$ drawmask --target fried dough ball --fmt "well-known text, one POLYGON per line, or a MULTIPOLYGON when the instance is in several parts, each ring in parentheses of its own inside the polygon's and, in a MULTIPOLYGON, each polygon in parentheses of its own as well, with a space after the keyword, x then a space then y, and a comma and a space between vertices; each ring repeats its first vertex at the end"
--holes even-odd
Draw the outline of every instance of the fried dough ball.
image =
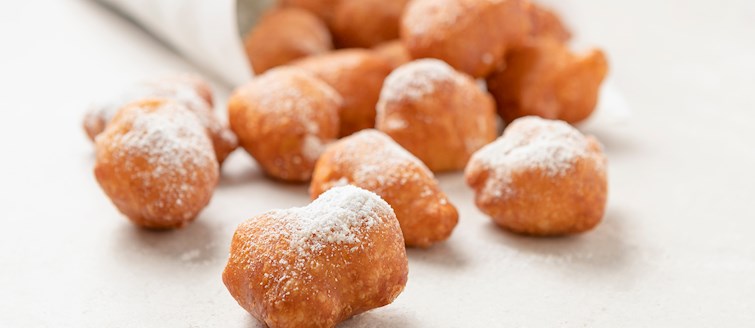
POLYGON ((229 101, 228 109, 231 128, 237 135, 243 148, 254 157, 268 175, 284 181, 297 182, 308 181, 311 177, 315 162, 326 145, 338 136, 338 110, 342 103, 341 97, 328 85, 305 71, 289 67, 281 67, 269 71, 235 90, 229 101))
POLYGON ((485 77, 500 64, 507 50, 524 42, 528 36, 530 28, 525 0, 414 0, 408 4, 401 21, 400 33, 403 41, 413 58, 423 58, 428 57, 442 59, 455 68, 476 78, 485 77))
POLYGON ((584 54, 574 54, 563 44, 555 40, 546 38, 531 43, 526 46, 511 51, 506 57, 507 65, 487 78, 488 89, 496 100, 499 113, 506 122, 525 116, 534 115, 551 119, 560 119, 573 124, 588 118, 595 108, 598 98, 600 86, 607 72, 607 61, 602 51, 598 49, 591 50, 584 54))
POLYGON ((400 40, 393 40, 395 41, 386 42, 379 45, 373 48, 373 52, 388 62, 393 69, 398 67, 411 61, 412 59, 406 48, 400 40))
POLYGON ((490 95, 480 89, 470 77, 456 71, 447 64, 437 59, 423 59, 411 62, 398 68, 386 79, 377 108, 376 128, 385 133, 425 163, 432 171, 437 172, 463 169, 472 153, 484 145, 494 140, 497 134, 494 103, 490 95))
MULTIPOLYGON (((278 3, 283 7, 296 7, 304 9, 313 13, 316 15, 330 26, 334 16, 335 8, 344 0, 278 0, 278 3)), ((349 2, 354 0, 345 0, 349 2)))
POLYGON ((335 43, 341 48, 354 47, 371 47, 383 42, 399 38, 399 21, 404 8, 409 0, 348 0, 341 2, 335 10, 332 28, 335 43))
POLYGON ((179 74, 141 82, 133 86, 108 102, 93 106, 85 115, 83 126, 85 131, 93 142, 96 136, 102 132, 117 113, 125 106, 131 103, 147 99, 158 98, 170 99, 180 103, 194 113, 206 129, 211 138, 218 162, 222 163, 232 151, 236 149, 238 143, 236 137, 214 114, 212 110, 212 91, 208 83, 198 76, 187 74, 179 74))
POLYGON ((315 15, 305 10, 297 8, 283 8, 273 10, 262 17, 258 24, 248 33, 244 40, 245 49, 251 65, 256 74, 260 74, 271 68, 285 64, 296 59, 326 52, 333 48, 330 34, 326 25, 315 15))
POLYGON ((448 238, 458 222, 458 212, 440 188, 431 171, 419 160, 401 147, 385 134, 373 129, 368 129, 356 133, 329 146, 317 162, 310 188, 310 195, 314 198, 335 186, 350 184, 376 193, 391 205, 401 226, 406 245, 425 247, 448 238))
POLYGON ((274 210, 255 217, 241 224, 233 236, 228 263, 223 273, 223 280, 230 293, 242 307, 269 327, 331 327, 357 314, 389 304, 402 292, 407 280, 408 262, 399 224, 390 206, 377 195, 353 186, 331 188, 308 206, 283 210, 274 210))
POLYGON ((600 222, 603 216, 607 197, 606 160, 599 143, 593 136, 585 136, 565 122, 548 120, 530 116, 516 120, 507 127, 502 137, 475 153, 465 171, 466 182, 475 190, 476 205, 497 224, 507 230, 517 233, 539 236, 549 236, 579 233, 592 229, 600 222))
POLYGON ((103 190, 119 210, 138 226, 156 229, 179 228, 192 221, 209 202, 218 180, 218 166, 210 140, 204 128, 192 113, 179 102, 162 99, 152 99, 132 103, 119 111, 105 130, 95 140, 96 151, 95 176, 103 190))
POLYGON ((384 60, 369 50, 359 49, 344 49, 321 55, 310 57, 294 62, 294 66, 307 70, 330 85, 343 97, 344 103, 339 112, 340 122, 340 137, 349 135, 359 130, 374 127, 375 121, 375 108, 384 79, 391 71, 391 66, 384 60))
POLYGON ((530 2, 527 7, 531 26, 531 35, 535 38, 552 38, 561 42, 565 42, 569 41, 571 37, 571 33, 569 29, 555 12, 548 8, 530 2))

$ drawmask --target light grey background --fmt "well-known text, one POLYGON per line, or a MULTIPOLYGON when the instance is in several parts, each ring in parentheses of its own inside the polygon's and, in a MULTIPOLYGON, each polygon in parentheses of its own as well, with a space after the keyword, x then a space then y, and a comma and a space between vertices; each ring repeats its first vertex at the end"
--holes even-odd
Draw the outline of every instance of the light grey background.
MULTIPOLYGON (((438 177, 462 216, 450 241, 427 250, 410 250, 410 277, 406 290, 393 304, 349 320, 344 327, 629 326, 748 326, 755 320, 755 209, 755 143, 755 1, 624 1, 570 0, 558 2, 568 15, 581 44, 599 44, 608 51, 614 82, 632 107, 634 116, 625 124, 589 129, 604 143, 609 157, 610 199, 605 221, 594 231, 578 237, 557 239, 526 239, 497 230, 472 204, 472 195, 458 173, 438 177)), ((239 222, 266 209, 306 204, 306 186, 278 185, 266 179, 242 150, 229 159, 214 199, 195 224, 177 232, 155 233, 136 229, 118 214, 97 186, 92 174, 92 147, 80 128, 81 117, 88 104, 138 79, 194 68, 131 24, 89 0, 0 2, 0 151, 0 209, 0 327, 257 327, 256 321, 235 304, 220 281, 231 233, 239 222)), ((219 111, 223 112, 227 91, 217 84, 219 111)))

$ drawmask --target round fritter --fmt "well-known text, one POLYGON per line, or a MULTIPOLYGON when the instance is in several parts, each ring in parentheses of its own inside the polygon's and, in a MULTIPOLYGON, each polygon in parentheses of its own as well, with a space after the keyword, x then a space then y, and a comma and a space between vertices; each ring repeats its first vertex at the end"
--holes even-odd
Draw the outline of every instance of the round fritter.
POLYGON ((505 121, 509 122, 523 116, 534 115, 550 119, 558 119, 573 123, 577 123, 589 117, 596 107, 600 86, 607 73, 608 65, 602 50, 594 49, 582 54, 574 54, 562 42, 549 38, 543 38, 534 41, 525 46, 512 50, 506 57, 506 65, 487 78, 488 89, 496 101, 499 113, 505 121))
POLYGON ((398 67, 411 61, 412 59, 406 48, 400 40, 394 40, 388 42, 382 43, 374 47, 373 50, 377 55, 381 57, 388 62, 393 69, 398 67))
POLYGON ((316 15, 330 26, 333 20, 335 10, 343 0, 277 0, 278 4, 284 7, 296 7, 304 9, 316 15))
POLYGON ((390 73, 392 68, 388 62, 371 51, 363 49, 344 49, 321 55, 309 57, 295 62, 292 65, 309 71, 333 87, 343 98, 344 103, 339 112, 340 122, 340 136, 346 136, 359 130, 374 127, 375 121, 375 108, 385 77, 390 73))
POLYGON ((317 162, 310 188, 310 195, 314 198, 335 186, 350 184, 374 192, 383 198, 392 207, 401 226, 406 245, 425 247, 448 238, 458 222, 458 212, 440 188, 431 171, 418 159, 402 148, 385 134, 373 129, 368 129, 356 133, 330 145, 317 162))
POLYGON ((301 182, 309 180, 316 161, 326 144, 335 139, 338 134, 338 110, 342 104, 341 97, 327 84, 305 71, 290 67, 281 67, 269 71, 235 90, 230 99, 228 106, 231 129, 236 133, 243 148, 254 157, 268 175, 284 181, 301 182))
POLYGON ((566 235, 590 230, 600 222, 604 214, 607 196, 606 159, 597 140, 591 136, 585 136, 565 122, 547 120, 531 116, 518 119, 510 124, 499 139, 474 154, 465 172, 466 181, 475 191, 475 200, 478 207, 492 218, 494 222, 503 228, 517 233, 540 236, 566 235))
POLYGON ((246 36, 244 40, 245 49, 251 65, 256 74, 260 74, 271 68, 285 64, 296 59, 330 51, 333 47, 330 34, 325 24, 315 15, 303 9, 295 8, 283 8, 273 10, 263 16, 257 24, 246 36))
POLYGON ((543 6, 530 2, 527 9, 531 25, 531 36, 535 38, 552 38, 561 42, 568 42, 571 38, 571 32, 558 15, 552 10, 543 6))
POLYGON ((388 77, 382 90, 377 108, 376 128, 390 136, 398 143, 420 159, 434 172, 458 170, 463 169, 472 153, 493 140, 497 135, 495 111, 493 99, 468 76, 456 71, 445 63, 436 59, 423 59, 408 63, 398 68, 388 77))
POLYGON ((371 47, 383 42, 399 38, 399 21, 404 8, 410 0, 370 0, 350 1, 342 1, 335 10, 332 27, 333 34, 336 45, 343 48, 354 47, 371 47))
POLYGON ((223 281, 231 294, 242 307, 269 327, 332 327, 354 315, 391 303, 403 290, 408 277, 408 262, 399 224, 390 206, 377 195, 353 186, 332 188, 306 207, 275 210, 253 217, 240 225, 233 236, 228 263, 223 273, 223 281))
POLYGON ((200 77, 190 74, 178 74, 145 81, 132 86, 117 96, 105 102, 92 106, 85 116, 83 126, 86 133, 92 141, 103 131, 119 110, 131 103, 143 100, 159 98, 171 100, 180 103, 194 113, 206 129, 211 138, 218 162, 222 163, 237 146, 236 136, 213 114, 212 99, 212 91, 208 83, 200 77))
POLYGON ((94 173, 103 190, 119 210, 138 226, 159 229, 180 227, 192 221, 209 202, 218 180, 218 166, 211 143, 204 128, 192 113, 180 103, 161 99, 139 101, 123 108, 102 133, 96 137, 96 160, 94 173))
POLYGON ((524 42, 530 33, 530 23, 527 11, 527 6, 525 0, 414 0, 409 3, 402 17, 400 29, 401 38, 413 58, 436 58, 444 60, 456 69, 477 78, 486 76, 501 64, 507 50, 524 42))

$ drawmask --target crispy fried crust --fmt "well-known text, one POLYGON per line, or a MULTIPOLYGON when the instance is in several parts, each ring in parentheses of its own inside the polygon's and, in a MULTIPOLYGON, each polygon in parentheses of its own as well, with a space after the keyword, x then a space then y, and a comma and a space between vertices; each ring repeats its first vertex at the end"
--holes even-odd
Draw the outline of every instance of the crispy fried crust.
POLYGON ((427 247, 434 243, 447 239, 458 222, 458 212, 440 188, 431 171, 418 159, 402 148, 386 135, 378 131, 369 129, 361 131, 330 145, 318 160, 313 176, 310 193, 313 199, 332 187, 344 184, 351 184, 376 193, 389 203, 395 212, 401 227, 407 246, 427 247))
POLYGON ((530 1, 527 5, 527 11, 531 24, 531 36, 534 38, 552 38, 561 42, 568 42, 571 38, 571 32, 558 15, 552 10, 543 6, 541 6, 530 1))
POLYGON ((238 136, 241 146, 255 158, 265 172, 272 177, 285 181, 298 182, 309 181, 315 162, 326 145, 338 136, 338 110, 342 104, 341 97, 327 84, 310 74, 297 68, 281 67, 269 71, 234 91, 229 101, 228 108, 231 128, 238 136))
POLYGON ((476 78, 488 76, 501 62, 507 50, 525 41, 530 33, 530 25, 525 1, 519 0, 484 1, 476 0, 416 0, 409 3, 401 19, 400 36, 413 58, 437 58, 445 61, 455 68, 476 78))
POLYGON ((321 55, 309 57, 295 62, 292 65, 308 71, 332 86, 343 98, 343 106, 339 111, 340 125, 339 137, 346 136, 360 130, 374 127, 375 121, 375 108, 385 77, 390 73, 392 68, 389 63, 369 50, 359 49, 344 49, 321 55))
POLYGON ((85 115, 83 125, 84 130, 92 141, 103 131, 121 108, 132 103, 147 99, 162 98, 179 102, 194 113, 206 129, 211 139, 218 162, 222 164, 229 154, 237 148, 238 144, 236 137, 225 124, 221 122, 213 112, 213 99, 211 87, 205 80, 198 76, 190 74, 178 74, 141 82, 126 90, 116 98, 94 106, 85 115))
POLYGON ((412 59, 406 48, 400 40, 394 40, 388 42, 382 43, 373 48, 374 52, 388 62, 393 69, 398 67, 411 61, 412 59))
POLYGON ((495 139, 497 133, 494 103, 491 96, 479 88, 470 77, 455 71, 443 62, 433 59, 426 59, 408 63, 394 71, 386 81, 377 108, 376 128, 390 136, 398 143, 421 160, 434 172, 450 171, 463 169, 472 153, 481 147, 495 139))
POLYGON ((399 21, 404 8, 409 0, 361 0, 359 1, 342 1, 335 10, 332 29, 336 45, 341 48, 356 47, 371 47, 383 42, 399 38, 399 21))
POLYGON ((96 139, 96 160, 94 172, 99 184, 118 209, 136 225, 148 228, 163 229, 180 227, 192 221, 209 202, 218 180, 218 166, 210 140, 202 127, 191 112, 179 103, 159 99, 134 103, 122 109, 103 132, 96 139))
MULTIPOLYGON (((560 161, 561 170, 554 173, 534 162, 522 165, 503 164, 491 165, 491 154, 497 153, 497 156, 515 156, 522 149, 498 150, 486 154, 482 151, 476 153, 470 161, 465 173, 466 181, 475 191, 475 204, 485 213, 490 216, 495 223, 507 230, 522 234, 538 236, 554 236, 578 233, 590 230, 601 221, 604 214, 607 197, 606 159, 597 140, 591 136, 586 137, 579 135, 583 139, 584 147, 566 161, 561 160, 569 150, 562 148, 549 154, 551 161, 560 161)), ((516 147, 524 146, 541 135, 542 131, 517 127, 518 120, 511 124, 519 131, 506 134, 489 147, 497 147, 502 140, 511 139, 515 134, 527 141, 516 147)), ((542 148, 532 150, 543 153, 548 151, 542 148)))
POLYGON ((572 123, 576 123, 588 118, 595 108, 598 98, 600 86, 607 72, 608 66, 605 56, 601 50, 595 49, 579 55, 573 53, 562 43, 554 39, 544 38, 532 42, 527 45, 511 51, 507 56, 507 65, 487 78, 488 89, 496 100, 499 113, 505 121, 510 122, 517 118, 529 115, 536 115, 544 118, 559 119, 572 123))
POLYGON ((251 65, 256 73, 260 74, 271 68, 285 64, 296 59, 326 52, 332 49, 332 40, 326 25, 315 15, 305 10, 297 8, 275 9, 263 16, 256 26, 247 34, 244 40, 245 49, 251 65))
POLYGON ((334 11, 343 0, 278 0, 278 4, 283 7, 296 7, 304 9, 315 14, 327 24, 331 27, 334 16, 334 11))
POLYGON ((287 210, 278 210, 259 215, 241 224, 233 236, 228 263, 223 273, 223 280, 230 293, 243 308, 270 327, 332 327, 354 315, 391 303, 402 291, 407 281, 408 263, 398 222, 387 204, 377 196, 373 194, 384 205, 379 208, 365 208, 357 219, 366 222, 371 219, 368 229, 365 225, 347 227, 357 242, 328 242, 324 240, 338 238, 334 236, 312 234, 311 238, 320 238, 320 242, 309 240, 296 232, 296 220, 315 220, 314 224, 331 220, 351 204, 332 204, 330 213, 313 214, 309 207, 287 210))

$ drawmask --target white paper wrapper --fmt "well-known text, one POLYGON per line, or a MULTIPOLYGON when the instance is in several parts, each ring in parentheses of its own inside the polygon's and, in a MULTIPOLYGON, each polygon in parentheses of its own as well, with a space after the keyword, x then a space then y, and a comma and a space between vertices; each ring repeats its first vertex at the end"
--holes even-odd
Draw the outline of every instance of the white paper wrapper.
POLYGON ((99 0, 132 19, 203 69, 213 73, 225 83, 231 86, 239 85, 252 78, 252 73, 242 45, 240 27, 250 26, 271 2, 262 0, 131 0, 99 0))
MULTIPOLYGON (((212 73, 230 87, 238 86, 251 79, 253 74, 245 54, 241 37, 254 23, 266 8, 270 7, 274 0, 99 0, 129 17, 206 71, 212 73)), ((599 103, 595 113, 582 125, 587 126, 598 126, 616 124, 626 121, 630 117, 631 112, 627 103, 609 78, 603 85, 599 103)), ((570 12, 565 10, 566 16, 570 12)))

